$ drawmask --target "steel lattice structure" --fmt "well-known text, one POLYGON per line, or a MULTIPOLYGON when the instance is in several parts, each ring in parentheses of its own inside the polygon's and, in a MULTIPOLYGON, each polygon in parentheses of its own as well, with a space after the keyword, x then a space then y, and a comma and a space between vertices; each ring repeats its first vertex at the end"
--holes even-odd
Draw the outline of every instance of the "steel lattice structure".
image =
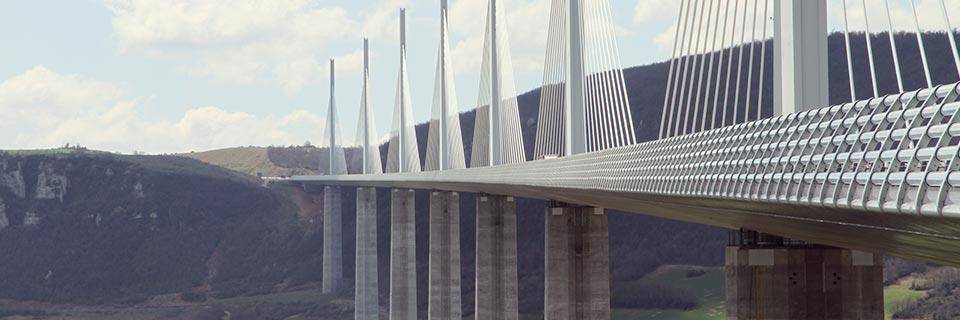
POLYGON ((960 253, 960 175, 960 86, 954 84, 829 107, 671 138, 560 158, 496 166, 428 172, 369 175, 297 176, 288 180, 339 185, 441 189, 551 199, 644 213, 723 227, 744 227, 826 244, 884 252, 905 257, 955 264, 949 257, 960 253))

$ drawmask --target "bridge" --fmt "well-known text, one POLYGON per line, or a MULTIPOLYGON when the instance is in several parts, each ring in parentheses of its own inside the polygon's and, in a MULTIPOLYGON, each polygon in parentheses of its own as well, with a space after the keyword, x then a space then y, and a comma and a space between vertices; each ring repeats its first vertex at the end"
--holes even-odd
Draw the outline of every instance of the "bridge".
MULTIPOLYGON (((447 0, 442 0, 436 83, 424 162, 419 158, 406 65, 405 11, 401 10, 401 53, 393 123, 386 160, 382 162, 371 112, 367 46, 365 39, 364 80, 358 135, 363 161, 362 172, 348 174, 338 124, 331 71, 331 95, 323 146, 330 150, 326 175, 273 178, 269 181, 322 186, 324 195, 323 292, 334 292, 343 286, 340 217, 340 188, 357 188, 355 319, 379 319, 375 188, 391 188, 389 319, 417 319, 417 276, 429 276, 429 319, 460 319, 459 193, 477 193, 476 319, 517 319, 516 196, 549 200, 546 215, 545 319, 610 319, 609 260, 606 208, 738 230, 726 253, 726 319, 882 319, 882 258, 884 254, 960 267, 960 83, 934 83, 914 2, 914 20, 926 86, 905 89, 892 22, 888 34, 899 91, 883 95, 879 94, 869 20, 865 28, 873 97, 858 100, 847 9, 861 7, 867 15, 866 4, 842 4, 850 102, 827 106, 826 0, 685 0, 681 2, 658 140, 637 143, 609 7, 606 0, 553 0, 533 162, 526 161, 502 2, 489 0, 477 114, 469 164, 464 153, 447 29, 447 0), (430 190, 429 275, 417 275, 413 189, 430 190), (774 117, 762 118, 765 79, 772 81, 774 117), (773 24, 773 48, 768 49, 768 24, 773 24), (765 61, 765 51, 773 49, 773 61, 765 61), (770 80, 764 68, 774 69, 770 80)), ((960 56, 945 4, 940 3, 957 71, 960 78, 960 56)))

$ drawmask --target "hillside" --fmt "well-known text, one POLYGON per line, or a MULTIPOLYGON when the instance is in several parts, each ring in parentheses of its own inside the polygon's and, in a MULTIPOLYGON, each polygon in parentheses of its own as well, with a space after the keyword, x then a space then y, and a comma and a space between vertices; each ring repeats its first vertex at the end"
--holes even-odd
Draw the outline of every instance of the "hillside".
POLYGON ((247 176, 189 159, 169 156, 123 156, 107 154, 65 154, 61 155, 0 155, 0 280, 0 299, 28 300, 90 304, 125 304, 145 302, 156 295, 189 292, 204 296, 226 297, 310 284, 318 279, 320 239, 298 222, 298 210, 285 194, 262 187, 247 176))

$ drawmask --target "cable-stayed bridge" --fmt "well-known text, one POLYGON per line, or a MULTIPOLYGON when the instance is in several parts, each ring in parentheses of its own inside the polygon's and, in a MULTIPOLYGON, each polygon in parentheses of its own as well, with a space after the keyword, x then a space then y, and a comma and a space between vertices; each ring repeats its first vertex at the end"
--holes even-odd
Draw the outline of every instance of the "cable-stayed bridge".
MULTIPOLYGON (((387 158, 381 162, 372 119, 366 57, 359 134, 364 172, 347 174, 331 82, 330 112, 322 146, 330 149, 328 175, 291 177, 271 180, 324 186, 324 246, 323 291, 332 293, 343 286, 340 240, 340 187, 357 187, 356 319, 378 319, 377 258, 390 259, 389 319, 417 319, 417 277, 428 277, 429 319, 461 319, 459 245, 459 192, 477 193, 477 242, 476 319, 517 319, 516 196, 550 200, 545 214, 546 218, 545 315, 546 319, 606 319, 610 317, 609 263, 606 207, 737 230, 726 253, 727 319, 882 319, 882 254, 960 266, 960 88, 957 83, 934 83, 931 71, 916 9, 913 16, 926 87, 907 90, 891 22, 887 33, 898 81, 898 93, 879 93, 869 19, 890 20, 889 1, 886 17, 867 16, 866 37, 871 81, 867 89, 855 83, 849 24, 844 29, 851 102, 827 106, 826 2, 822 0, 682 0, 663 105, 645 105, 663 109, 659 140, 637 143, 609 7, 607 0, 553 0, 533 162, 525 160, 503 3, 495 0, 488 2, 477 115, 469 164, 465 160, 447 30, 447 2, 442 0, 439 49, 432 110, 423 168, 415 135, 406 59, 405 12, 401 10, 401 61, 387 158), (430 190, 429 274, 416 274, 414 189, 430 190), (390 257, 376 257, 376 188, 391 188, 390 257), (774 117, 762 118, 765 86, 772 86, 774 117), (857 93, 871 90, 873 98, 859 99, 857 93)), ((960 60, 946 4, 940 5, 959 78, 960 60)), ((865 1, 842 1, 844 19, 848 10, 867 10, 865 1)))

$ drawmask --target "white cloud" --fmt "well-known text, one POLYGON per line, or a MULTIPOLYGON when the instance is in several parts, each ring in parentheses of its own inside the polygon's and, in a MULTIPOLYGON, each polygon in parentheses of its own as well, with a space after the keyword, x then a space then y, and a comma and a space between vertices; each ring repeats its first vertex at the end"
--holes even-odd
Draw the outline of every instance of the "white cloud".
POLYGON ((321 117, 303 110, 297 110, 282 116, 259 116, 241 112, 232 112, 211 105, 189 109, 175 121, 159 121, 145 118, 140 111, 146 99, 128 96, 117 86, 77 75, 61 75, 40 65, 0 83, 0 111, 7 115, 0 122, 0 131, 16 133, 0 138, 1 148, 46 148, 59 146, 65 143, 78 144, 97 149, 128 153, 134 149, 149 152, 179 152, 247 145, 300 144, 320 135, 323 124, 321 117))
MULTIPOLYGON (((507 14, 506 21, 511 42, 511 51, 515 72, 541 72, 544 59, 551 0, 518 0, 500 4, 506 6, 505 10, 507 14)), ((450 32, 460 40, 453 44, 451 49, 455 66, 456 72, 477 72, 480 68, 482 56, 479 54, 482 50, 485 24, 488 2, 484 0, 461 0, 452 3, 450 10, 450 32)))
POLYGON ((314 0, 240 0, 218 1, 160 0, 103 0, 113 14, 112 25, 123 51, 139 51, 155 57, 179 61, 186 73, 192 76, 209 78, 228 83, 251 84, 261 82, 273 83, 290 95, 296 93, 308 84, 319 81, 323 75, 322 61, 327 59, 315 56, 333 42, 352 35, 358 24, 350 17, 345 9, 334 6, 325 6, 314 0))
POLYGON ((362 48, 349 53, 334 57, 337 77, 342 77, 345 75, 358 75, 362 72, 363 62, 363 52, 362 48))
POLYGON ((666 21, 675 21, 680 5, 680 1, 672 0, 638 0, 634 8, 633 22, 638 24, 653 23, 658 23, 666 21))
MULTIPOLYGON (((884 0, 845 0, 827 0, 828 22, 832 31, 843 31, 843 9, 842 4, 846 2, 847 16, 851 31, 864 31, 866 23, 865 17, 869 17, 871 33, 885 32, 890 29, 884 0)), ((680 5, 680 1, 664 0, 638 0, 634 10, 634 23, 644 27, 669 26, 654 35, 653 42, 659 46, 661 50, 669 50, 673 47, 680 5)), ((939 0, 914 0, 917 6, 917 14, 921 28, 925 31, 945 31, 946 27, 939 0)), ((908 1, 898 0, 889 0, 891 20, 895 31, 915 32, 916 28, 913 10, 908 1)), ((960 1, 946 1, 947 10, 955 29, 960 21, 956 12, 960 12, 960 1)), ((744 2, 738 0, 739 6, 736 29, 738 42, 742 30, 744 2)), ((767 36, 772 38, 773 30, 774 0, 770 0, 767 36)), ((752 15, 754 2, 748 2, 747 37, 749 41, 752 15)), ((711 40, 715 31, 723 29, 705 28, 704 36, 711 40)), ((757 29, 758 39, 762 31, 762 24, 758 23, 757 29)), ((760 2, 758 14, 762 15, 764 3, 760 2)), ((718 2, 723 7, 731 0, 718 2)), ((691 21, 698 21, 696 16, 690 16, 691 21)), ((731 8, 728 19, 735 13, 731 8)), ((702 47, 695 52, 704 52, 702 47)), ((721 27, 723 22, 722 17, 720 21, 721 27)))
POLYGON ((74 75, 60 75, 40 65, 35 67, 0 84, 0 109, 6 114, 23 112, 28 113, 38 112, 59 114, 63 112, 84 114, 103 110, 91 109, 116 99, 122 95, 122 89, 111 84, 88 80, 74 75), (47 108, 49 106, 62 106, 67 107, 57 109, 47 108))
MULTIPOLYGON (((362 34, 372 40, 390 43, 399 43, 399 8, 406 7, 410 4, 410 0, 382 0, 376 4, 368 7, 363 10, 366 13, 362 15, 362 34)), ((409 30, 413 18, 409 9, 407 12, 407 27, 409 30)), ((408 37, 410 35, 408 30, 408 37)))

